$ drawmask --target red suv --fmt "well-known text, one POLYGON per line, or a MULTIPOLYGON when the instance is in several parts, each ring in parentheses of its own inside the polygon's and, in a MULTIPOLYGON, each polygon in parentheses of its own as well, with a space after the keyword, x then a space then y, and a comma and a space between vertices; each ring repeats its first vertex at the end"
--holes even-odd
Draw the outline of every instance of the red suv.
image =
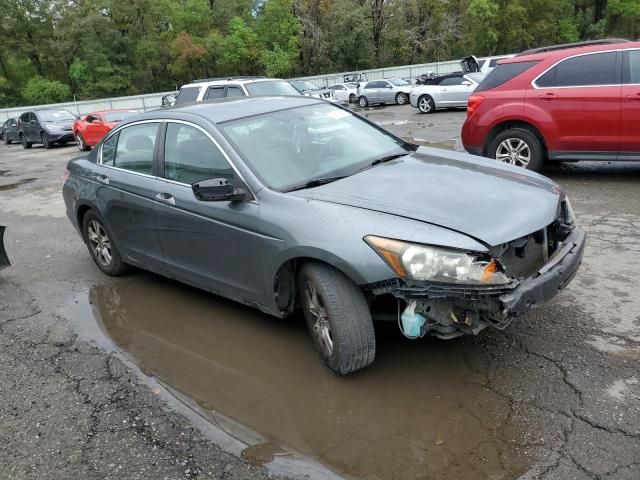
POLYGON ((545 160, 577 161, 582 160, 640 160, 640 42, 630 42, 623 40, 603 40, 531 50, 501 62, 481 83, 468 100, 467 118, 462 130, 462 139, 465 149, 470 153, 489 157, 537 171, 545 160))

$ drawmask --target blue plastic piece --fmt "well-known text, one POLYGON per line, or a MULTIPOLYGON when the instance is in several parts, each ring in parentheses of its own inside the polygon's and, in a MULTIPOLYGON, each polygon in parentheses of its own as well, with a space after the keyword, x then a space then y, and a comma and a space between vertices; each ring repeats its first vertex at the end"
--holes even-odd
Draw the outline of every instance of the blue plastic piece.
POLYGON ((403 312, 401 316, 402 327, 404 335, 411 338, 416 338, 420 336, 421 330, 426 321, 426 319, 421 315, 415 312, 416 303, 413 300, 403 312))

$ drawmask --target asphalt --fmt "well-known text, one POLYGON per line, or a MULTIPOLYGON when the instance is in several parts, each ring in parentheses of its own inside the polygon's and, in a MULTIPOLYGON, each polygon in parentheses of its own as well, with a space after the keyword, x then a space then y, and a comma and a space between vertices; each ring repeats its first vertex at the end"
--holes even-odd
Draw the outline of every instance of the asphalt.
MULTIPOLYGON (((500 332, 493 329, 455 343, 405 341, 390 332, 372 368, 350 381, 329 376, 311 355, 300 327, 276 323, 245 309, 140 271, 116 280, 101 275, 65 215, 60 191, 65 163, 79 152, 72 146, 43 149, 0 145, 0 224, 8 226, 4 242, 13 265, 0 273, 0 478, 200 478, 251 479, 277 475, 294 478, 329 478, 334 474, 365 478, 539 479, 543 480, 640 479, 640 302, 638 298, 640 203, 640 164, 584 163, 554 165, 542 172, 560 183, 568 192, 579 221, 588 231, 588 244, 580 274, 556 299, 500 332), (243 352, 243 341, 253 334, 272 345, 277 355, 259 355, 266 348, 254 339, 243 352), (162 298, 161 308, 151 311, 144 306, 153 298, 162 298), (209 338, 220 347, 218 356, 202 346, 209 338), (168 315, 177 304, 196 311, 168 315), (215 331, 203 316, 211 312, 215 331)), ((360 112, 415 143, 460 150, 459 132, 465 113, 456 111, 422 115, 406 106, 367 109, 360 112)))

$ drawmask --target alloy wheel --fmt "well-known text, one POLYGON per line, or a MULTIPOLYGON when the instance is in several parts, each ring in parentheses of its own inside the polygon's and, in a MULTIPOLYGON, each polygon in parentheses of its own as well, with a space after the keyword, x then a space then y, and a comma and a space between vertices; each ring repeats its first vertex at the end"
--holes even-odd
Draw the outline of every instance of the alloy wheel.
POLYGON ((305 294, 308 310, 314 320, 312 330, 314 339, 327 357, 333 356, 334 346, 331 331, 331 326, 327 311, 318 293, 315 285, 311 281, 307 281, 305 287, 305 294))
POLYGON ((76 144, 78 148, 80 151, 84 151, 85 150, 85 146, 84 141, 81 134, 78 132, 76 135, 76 144))
POLYGON ((528 144, 523 140, 519 138, 507 138, 498 145, 495 158, 500 161, 514 165, 526 168, 529 164, 531 160, 531 150, 528 144))
POLYGON ((112 262, 112 253, 110 240, 103 226, 97 220, 91 220, 87 227, 87 237, 94 255, 96 259, 102 267, 109 268, 112 262))
POLYGON ((50 143, 46 134, 43 133, 41 136, 42 141, 43 145, 45 148, 46 149, 50 148, 50 143))
POLYGON ((428 98, 429 97, 422 97, 419 101, 419 108, 421 112, 427 113, 431 111, 431 104, 428 98))
POLYGON ((400 105, 403 105, 407 103, 407 95, 403 93, 402 93, 398 95, 398 102, 396 102, 400 105))

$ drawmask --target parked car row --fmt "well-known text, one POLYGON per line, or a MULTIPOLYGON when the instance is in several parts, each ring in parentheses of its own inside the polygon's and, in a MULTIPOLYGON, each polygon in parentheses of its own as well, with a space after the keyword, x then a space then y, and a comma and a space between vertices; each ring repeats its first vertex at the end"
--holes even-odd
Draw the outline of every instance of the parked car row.
POLYGON ((46 150, 57 144, 64 145, 74 141, 81 151, 86 151, 99 142, 101 138, 125 118, 138 113, 136 110, 109 110, 93 112, 79 118, 67 110, 61 109, 40 109, 22 113, 19 117, 7 119, 0 128, 0 138, 8 145, 14 142, 20 142, 25 149, 29 149, 35 144, 42 144, 46 150))

